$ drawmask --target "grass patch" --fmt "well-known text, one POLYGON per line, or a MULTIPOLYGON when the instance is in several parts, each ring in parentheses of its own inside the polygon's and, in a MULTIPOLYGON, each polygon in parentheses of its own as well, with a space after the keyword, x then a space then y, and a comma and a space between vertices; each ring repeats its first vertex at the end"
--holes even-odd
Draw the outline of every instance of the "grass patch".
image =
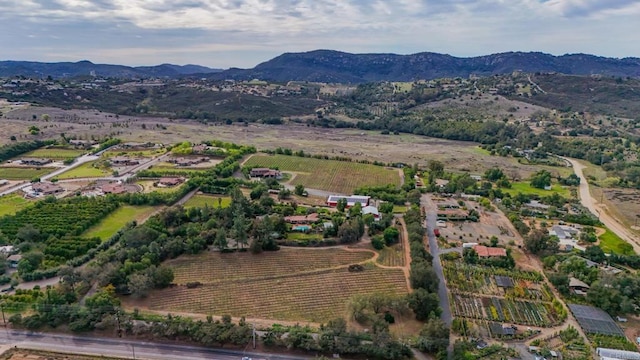
POLYGON ((604 252, 607 253, 613 252, 614 253, 624 255, 631 255, 635 254, 632 246, 610 230, 606 228, 606 230, 603 234, 599 236, 599 245, 604 252))
POLYGON ((107 240, 130 221, 135 220, 139 222, 145 220, 150 215, 156 211, 160 207, 146 206, 122 206, 103 219, 97 224, 86 231, 82 235, 83 237, 88 238, 98 237, 102 240, 107 240))
POLYGON ((201 194, 196 194, 187 201, 184 206, 186 208, 191 208, 195 207, 204 208, 205 205, 211 208, 215 208, 219 207, 225 208, 229 206, 231 202, 231 197, 226 197, 216 196, 201 194))
POLYGON ((142 186, 144 194, 145 193, 155 192, 162 193, 172 193, 176 191, 180 188, 181 185, 179 185, 171 187, 157 187, 152 184, 157 181, 149 180, 143 180, 139 181, 136 181, 136 184, 142 186))
POLYGON ((96 161, 92 161, 80 165, 72 169, 57 176, 56 178, 61 180, 64 179, 90 178, 102 177, 107 176, 111 176, 112 172, 108 170, 94 167, 96 161))
POLYGON ((290 240, 300 241, 317 240, 319 241, 323 239, 322 235, 320 234, 315 234, 300 232, 292 232, 287 234, 287 239, 290 240))
POLYGON ((408 209, 408 207, 406 206, 398 205, 394 205, 393 208, 393 213, 396 214, 405 214, 408 209))
POLYGON ((49 173, 53 172, 56 168, 39 168, 17 167, 0 167, 0 179, 15 180, 30 180, 35 178, 39 178, 49 173))
POLYGON ((42 149, 37 149, 22 155, 20 155, 20 158, 44 158, 54 160, 63 160, 71 158, 77 158, 88 151, 82 150, 73 149, 53 148, 40 148, 42 149))
POLYGON ((352 193, 355 188, 366 186, 378 186, 390 184, 400 186, 400 178, 397 170, 373 165, 331 160, 324 160, 312 158, 304 158, 295 156, 277 155, 270 156, 260 155, 254 155, 246 161, 245 166, 254 167, 270 167, 285 171, 297 172, 296 177, 291 181, 292 185, 301 184, 309 188, 347 194, 352 193))
POLYGON ((528 181, 522 181, 518 182, 513 182, 511 189, 502 189, 503 193, 508 193, 514 195, 520 192, 527 195, 537 195, 543 197, 552 195, 553 193, 557 193, 562 196, 566 198, 570 198, 570 192, 569 188, 561 186, 557 184, 553 184, 550 190, 540 189, 532 187, 528 181))
POLYGON ((16 194, 10 194, 0 198, 0 216, 11 215, 15 214, 16 212, 25 208, 33 203, 16 194))

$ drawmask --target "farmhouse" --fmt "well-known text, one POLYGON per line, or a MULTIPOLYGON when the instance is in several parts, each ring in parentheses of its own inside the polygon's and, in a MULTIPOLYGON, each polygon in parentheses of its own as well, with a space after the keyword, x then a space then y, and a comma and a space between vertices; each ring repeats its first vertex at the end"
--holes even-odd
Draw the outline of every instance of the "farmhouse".
POLYGON ((165 178, 161 178, 158 182, 158 186, 165 187, 170 187, 175 186, 181 184, 184 180, 181 178, 167 177, 163 177, 165 178))
POLYGON ((366 206, 362 208, 362 215, 372 214, 374 218, 375 221, 379 221, 380 219, 380 214, 378 208, 374 207, 376 206, 366 206))
POLYGON ((281 179, 282 175, 280 171, 267 168, 255 168, 250 170, 250 177, 266 178, 270 178, 281 179))
POLYGON ((109 160, 112 166, 128 166, 137 165, 141 162, 137 159, 130 158, 126 156, 116 156, 118 157, 114 157, 109 160))
POLYGON ((370 197, 368 196, 351 195, 351 196, 334 195, 330 195, 327 199, 327 205, 331 207, 337 206, 338 201, 342 199, 346 199, 347 203, 347 207, 353 206, 357 203, 360 203, 364 207, 369 206, 370 197))
POLYGON ((577 295, 585 296, 587 295, 587 291, 590 289, 589 285, 588 285, 580 280, 573 277, 571 277, 569 283, 569 287, 571 291, 577 295))
POLYGON ((37 183, 32 184, 32 188, 35 193, 46 195, 50 195, 62 192, 65 190, 60 186, 59 185, 47 182, 39 182, 37 183))
POLYGON ((127 191, 124 185, 120 183, 109 183, 102 186, 101 189, 104 194, 119 194, 126 193, 127 191))
POLYGON ((315 222, 319 219, 317 213, 311 213, 313 214, 306 215, 288 216, 284 218, 285 222, 292 224, 310 224, 315 222))
POLYGON ((22 158, 21 160, 21 164, 25 165, 40 166, 48 164, 52 162, 52 160, 43 158, 22 158))
POLYGON ((574 239, 577 235, 579 232, 578 230, 569 226, 558 225, 554 225, 549 231, 549 235, 552 236, 556 236, 561 240, 570 239, 574 239))
POLYGON ((208 159, 205 157, 200 157, 190 158, 184 157, 180 157, 178 158, 172 158, 168 160, 168 162, 176 164, 178 166, 184 167, 191 166, 201 163, 206 162, 208 159))
POLYGON ((488 247, 481 245, 477 245, 472 248, 475 250, 479 257, 485 258, 494 257, 506 257, 507 255, 506 249, 502 248, 488 247))

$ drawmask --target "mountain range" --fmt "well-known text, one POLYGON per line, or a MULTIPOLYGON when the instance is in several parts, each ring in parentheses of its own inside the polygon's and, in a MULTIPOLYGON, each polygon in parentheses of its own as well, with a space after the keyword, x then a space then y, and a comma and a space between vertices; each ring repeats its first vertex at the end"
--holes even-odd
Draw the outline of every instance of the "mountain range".
POLYGON ((85 76, 93 74, 97 76, 127 78, 170 77, 178 77, 195 74, 208 74, 223 71, 220 69, 214 69, 197 65, 182 65, 164 64, 153 66, 147 66, 133 67, 120 65, 100 64, 96 64, 85 60, 77 62, 61 62, 53 63, 18 61, 0 61, 0 77, 20 76, 19 75, 30 77, 45 77, 50 76, 54 78, 85 76))
POLYGON ((328 50, 316 50, 308 52, 282 54, 251 69, 232 68, 227 70, 216 69, 195 65, 186 65, 182 66, 167 64, 143 67, 133 67, 118 65, 94 64, 88 61, 55 63, 47 63, 12 61, 0 61, 0 76, 13 76, 17 75, 32 76, 70 77, 94 74, 99 76, 116 77, 169 77, 204 76, 215 79, 226 79, 243 80, 258 79, 278 82, 299 81, 347 83, 359 83, 377 81, 408 81, 449 77, 487 76, 499 74, 506 74, 516 71, 531 73, 540 72, 554 72, 573 75, 597 75, 623 77, 640 77, 640 58, 609 58, 585 54, 568 54, 559 56, 538 52, 508 52, 476 57, 462 58, 444 54, 426 52, 408 55, 386 54, 357 54, 328 50))

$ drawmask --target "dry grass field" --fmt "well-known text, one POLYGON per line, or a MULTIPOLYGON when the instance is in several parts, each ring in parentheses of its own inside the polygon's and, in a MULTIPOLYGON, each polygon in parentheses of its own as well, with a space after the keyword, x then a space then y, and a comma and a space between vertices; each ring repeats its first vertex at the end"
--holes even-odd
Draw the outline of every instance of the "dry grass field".
POLYGON ((277 252, 254 255, 246 253, 221 254, 212 252, 194 256, 184 256, 166 263, 174 268, 176 287, 155 291, 140 307, 151 310, 220 315, 225 314, 263 319, 320 322, 346 314, 346 305, 351 295, 379 292, 399 294, 407 293, 405 277, 401 269, 381 269, 370 263, 365 266, 365 271, 352 273, 347 270, 348 264, 367 263, 374 255, 368 251, 349 251, 337 248, 327 249, 283 249, 277 252), (197 281, 203 284, 199 287, 190 289, 184 284, 197 281))
POLYGON ((97 356, 74 354, 53 352, 47 351, 24 349, 11 349, 0 355, 0 360, 117 360, 122 358, 109 357, 103 356, 97 356))
POLYGON ((50 138, 59 136, 60 132, 77 136, 81 139, 112 135, 127 141, 142 142, 175 143, 177 139, 198 143, 204 140, 216 139, 255 146, 259 149, 274 149, 278 147, 285 147, 297 150, 301 149, 308 153, 350 157, 356 159, 366 159, 371 161, 394 162, 402 159, 404 163, 426 165, 429 160, 442 160, 448 169, 482 174, 486 169, 496 166, 503 168, 508 176, 514 174, 523 180, 538 170, 539 166, 520 164, 515 159, 490 156, 473 143, 432 138, 407 134, 395 135, 383 135, 375 131, 363 131, 355 129, 334 129, 302 126, 294 124, 278 125, 248 124, 248 126, 234 125, 206 125, 192 121, 146 117, 120 116, 87 110, 65 110, 50 108, 28 107, 6 113, 0 133, 0 144, 9 142, 9 136, 18 134, 21 141, 38 138, 50 138), (26 129, 35 123, 31 119, 33 114, 40 115, 49 113, 51 120, 47 123, 35 122, 40 126, 42 134, 38 136, 28 135, 26 129), (155 124, 161 124, 167 129, 156 129, 155 124), (148 129, 142 129, 143 123, 148 129))
POLYGON ((245 162, 245 166, 278 168, 283 171, 290 171, 296 174, 290 183, 294 185, 301 184, 309 188, 323 190, 345 194, 352 193, 354 189, 364 186, 380 186, 390 184, 400 186, 400 177, 397 169, 391 169, 379 166, 349 162, 330 160, 323 160, 311 158, 305 158, 294 156, 278 155, 266 156, 259 154, 251 157, 245 162))

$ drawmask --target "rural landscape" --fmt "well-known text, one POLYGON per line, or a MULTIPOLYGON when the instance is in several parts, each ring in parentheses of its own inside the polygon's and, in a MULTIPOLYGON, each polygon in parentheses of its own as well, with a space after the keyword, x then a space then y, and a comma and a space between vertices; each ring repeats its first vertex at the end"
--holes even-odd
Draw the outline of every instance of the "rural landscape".
POLYGON ((268 62, 258 70, 176 76, 109 76, 92 73, 73 76, 6 75, 0 82, 0 303, 8 344, 17 344, 3 359, 91 359, 95 356, 160 359, 154 351, 215 358, 480 359, 635 359, 640 356, 640 202, 639 124, 640 81, 633 77, 588 74, 568 75, 550 71, 483 73, 412 80, 338 81, 292 78, 286 81, 269 79, 268 62), (64 344, 82 339, 87 348, 77 349, 64 344), (35 332, 43 335, 40 343, 29 337, 35 332))

